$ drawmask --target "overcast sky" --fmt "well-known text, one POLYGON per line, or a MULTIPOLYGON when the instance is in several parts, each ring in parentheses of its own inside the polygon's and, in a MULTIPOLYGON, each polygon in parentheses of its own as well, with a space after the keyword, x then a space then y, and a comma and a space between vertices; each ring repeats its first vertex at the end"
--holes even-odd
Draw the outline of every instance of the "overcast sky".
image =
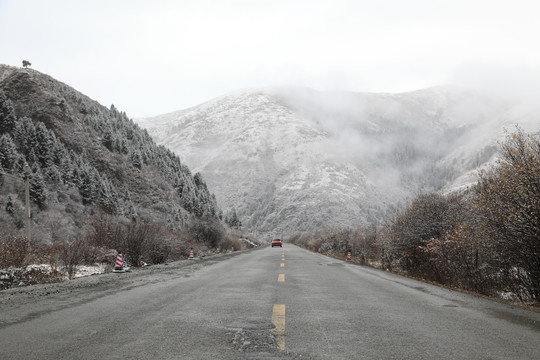
POLYGON ((352 1, 238 0, 225 1, 121 0, 0 0, 0 63, 21 67, 23 58, 32 61, 32 67, 68 84, 106 106, 113 104, 131 117, 152 116, 189 107, 234 90, 279 85, 301 85, 323 90, 337 90, 398 92, 455 82, 476 82, 492 88, 511 82, 518 86, 538 79, 540 60, 539 36, 540 32, 540 2, 533 0, 365 0, 352 1))

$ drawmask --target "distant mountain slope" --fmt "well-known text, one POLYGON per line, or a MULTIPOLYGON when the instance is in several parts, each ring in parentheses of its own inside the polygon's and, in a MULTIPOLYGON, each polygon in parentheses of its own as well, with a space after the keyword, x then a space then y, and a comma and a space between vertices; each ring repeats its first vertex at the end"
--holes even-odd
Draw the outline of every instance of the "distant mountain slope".
POLYGON ((7 203, 14 203, 17 209, 24 205, 24 197, 20 191, 20 183, 11 179, 21 176, 23 166, 26 162, 32 169, 33 184, 31 191, 34 205, 33 220, 40 231, 42 240, 50 240, 57 236, 49 227, 61 228, 64 233, 61 237, 73 237, 80 231, 86 218, 97 210, 132 218, 137 217, 177 225, 190 216, 205 216, 218 217, 219 211, 215 198, 209 191, 200 174, 193 175, 187 166, 180 162, 180 158, 164 147, 156 145, 146 131, 113 106, 108 109, 68 86, 38 71, 0 65, 0 110, 0 142, 0 172, 11 176, 0 175, 2 181, 0 185, 0 221, 4 227, 16 222, 17 216, 8 216, 4 211, 7 203))
POLYGON ((441 87, 400 94, 379 94, 336 92, 322 92, 301 88, 277 88, 243 91, 223 96, 192 108, 138 121, 156 141, 183 155, 187 164, 203 174, 222 205, 236 208, 245 226, 256 232, 277 236, 296 230, 311 230, 321 227, 342 227, 355 226, 362 222, 382 220, 393 207, 417 192, 431 190, 450 190, 473 182, 476 169, 495 158, 495 146, 504 128, 515 122, 538 128, 538 123, 527 113, 517 114, 518 110, 507 103, 460 90, 441 87))

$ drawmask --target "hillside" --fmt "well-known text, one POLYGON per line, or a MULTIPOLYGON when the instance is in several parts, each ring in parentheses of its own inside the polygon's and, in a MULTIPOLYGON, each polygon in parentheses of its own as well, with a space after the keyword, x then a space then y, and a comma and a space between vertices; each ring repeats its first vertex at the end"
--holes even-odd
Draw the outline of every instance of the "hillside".
POLYGON ((295 230, 311 230, 323 227, 343 228, 356 226, 361 223, 382 221, 403 202, 419 192, 434 190, 447 192, 468 186, 474 180, 478 169, 496 160, 495 147, 504 130, 516 122, 529 130, 539 129, 529 108, 527 112, 511 103, 459 89, 439 87, 401 94, 380 94, 337 92, 322 92, 301 88, 274 88, 242 91, 226 95, 192 108, 150 118, 137 120, 157 142, 182 155, 186 164, 204 175, 220 203, 229 208, 235 207, 243 223, 249 230, 278 237, 295 230))
POLYGON ((31 186, 33 237, 46 243, 75 238, 86 231, 85 224, 92 215, 101 212, 130 219, 164 223, 171 228, 178 228, 191 217, 218 217, 220 211, 214 196, 210 193, 201 175, 192 173, 179 157, 164 147, 156 145, 146 131, 113 106, 108 109, 70 87, 38 71, 0 65, 0 222, 5 234, 20 232, 23 225, 24 185, 20 179, 25 163, 32 168, 31 186))

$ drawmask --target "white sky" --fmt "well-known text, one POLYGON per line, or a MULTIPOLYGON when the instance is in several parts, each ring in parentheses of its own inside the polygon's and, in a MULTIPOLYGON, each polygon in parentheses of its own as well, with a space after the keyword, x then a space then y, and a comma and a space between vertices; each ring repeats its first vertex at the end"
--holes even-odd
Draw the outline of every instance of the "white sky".
POLYGON ((0 0, 0 63, 21 67, 23 58, 32 61, 32 67, 68 84, 106 106, 113 104, 131 117, 152 116, 196 105, 212 98, 237 89, 281 85, 304 85, 319 89, 398 92, 455 82, 473 82, 504 87, 506 82, 525 83, 538 78, 540 66, 540 0, 360 0, 356 1, 334 0, 242 0, 220 1, 199 0, 187 1, 159 0, 0 0), (491 80, 502 74, 500 82, 491 80))

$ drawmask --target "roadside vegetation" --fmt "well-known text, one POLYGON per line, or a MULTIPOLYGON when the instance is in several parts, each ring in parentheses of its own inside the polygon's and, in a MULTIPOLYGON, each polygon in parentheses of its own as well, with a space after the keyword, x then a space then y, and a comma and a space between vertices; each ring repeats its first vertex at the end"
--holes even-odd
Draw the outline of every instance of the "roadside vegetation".
POLYGON ((350 249, 354 260, 360 263, 485 295, 519 301, 529 304, 540 304, 540 134, 527 134, 521 128, 509 134, 499 148, 499 161, 489 169, 481 173, 477 184, 460 194, 444 195, 437 193, 422 194, 413 199, 410 204, 384 225, 371 225, 352 230, 322 230, 312 234, 296 234, 288 240, 312 250, 344 258, 350 249))
POLYGON ((251 246, 234 209, 228 209, 224 215, 200 173, 193 174, 180 158, 164 147, 156 145, 148 133, 112 105, 109 110, 52 78, 31 70, 22 72, 0 65, 0 73, 4 71, 0 91, 0 229, 0 290, 14 286, 60 281, 77 276, 81 267, 88 266, 103 271, 105 267, 112 267, 117 253, 121 251, 129 267, 161 263, 188 257, 191 249, 199 256, 214 253, 219 247, 221 252, 241 249, 251 246), (26 168, 29 173, 30 240, 27 237, 25 183, 23 176, 26 168), (24 97, 29 91, 33 94, 31 102, 24 97))
POLYGON ((97 273, 113 268, 118 251, 123 254, 126 265, 130 267, 138 267, 178 260, 187 258, 192 249, 197 257, 216 254, 218 247, 220 253, 242 250, 252 246, 257 241, 239 229, 226 227, 218 219, 200 218, 191 218, 182 229, 170 229, 166 223, 152 222, 141 220, 136 222, 128 219, 110 215, 102 212, 89 217, 84 225, 85 232, 75 238, 61 239, 54 242, 45 242, 39 239, 29 240, 18 231, 0 235, 0 290, 16 286, 28 285, 40 283, 57 282, 73 278, 82 267, 93 267, 97 273))

